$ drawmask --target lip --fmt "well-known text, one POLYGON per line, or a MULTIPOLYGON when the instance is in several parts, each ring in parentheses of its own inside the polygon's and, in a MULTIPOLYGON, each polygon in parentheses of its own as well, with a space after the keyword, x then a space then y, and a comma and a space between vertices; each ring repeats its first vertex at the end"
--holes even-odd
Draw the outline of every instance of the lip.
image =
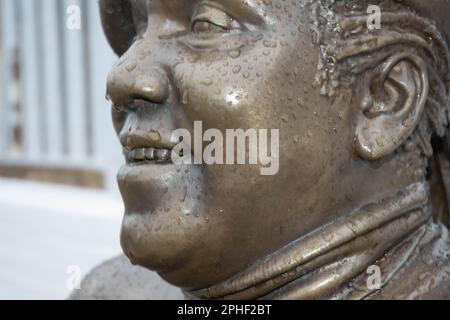
POLYGON ((120 141, 123 147, 123 154, 127 164, 143 165, 144 164, 169 164, 173 163, 172 158, 172 152, 175 145, 168 136, 163 135, 161 132, 153 129, 145 130, 139 129, 141 130, 128 130, 120 136, 120 141))

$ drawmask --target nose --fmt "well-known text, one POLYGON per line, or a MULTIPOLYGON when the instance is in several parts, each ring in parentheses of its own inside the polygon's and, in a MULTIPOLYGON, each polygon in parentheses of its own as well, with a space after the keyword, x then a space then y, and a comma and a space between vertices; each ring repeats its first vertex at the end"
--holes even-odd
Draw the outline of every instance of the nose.
POLYGON ((166 72, 162 66, 152 66, 142 67, 134 63, 129 64, 123 63, 115 66, 108 76, 107 85, 107 95, 114 105, 122 107, 126 107, 133 104, 134 100, 143 100, 158 104, 164 104, 170 95, 170 86, 168 77, 166 72))

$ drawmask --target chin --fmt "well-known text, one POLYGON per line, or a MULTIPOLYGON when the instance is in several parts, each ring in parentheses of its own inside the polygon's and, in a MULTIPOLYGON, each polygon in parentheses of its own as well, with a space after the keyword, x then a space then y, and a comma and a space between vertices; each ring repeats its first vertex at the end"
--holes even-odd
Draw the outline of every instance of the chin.
POLYGON ((125 213, 122 224, 121 235, 121 247, 132 263, 157 272, 170 283, 179 287, 189 287, 201 280, 195 276, 190 276, 188 270, 196 270, 205 263, 201 257, 207 256, 215 249, 209 245, 216 242, 210 238, 218 235, 211 231, 213 222, 207 219, 207 206, 203 194, 203 177, 200 168, 193 166, 188 167, 167 165, 161 166, 130 166, 126 165, 120 170, 118 176, 119 186, 125 207, 125 213))
POLYGON ((179 216, 177 212, 164 212, 165 216, 152 213, 134 213, 126 212, 123 220, 121 234, 121 245, 124 252, 132 263, 156 272, 165 280, 171 284, 181 288, 196 288, 208 285, 211 280, 198 270, 211 269, 210 258, 220 256, 214 252, 216 240, 211 232, 211 223, 207 223, 202 219, 195 218, 191 219, 186 218, 183 222, 172 222, 173 219, 166 220, 166 216, 179 216))
POLYGON ((178 267, 189 263, 189 246, 193 244, 186 241, 185 234, 187 227, 165 226, 155 219, 148 219, 152 222, 145 221, 148 215, 140 213, 126 213, 123 220, 121 234, 121 245, 124 252, 133 264, 136 264, 156 272, 163 273, 170 272, 178 267))
MULTIPOLYGON (((225 202, 212 201, 219 198, 212 188, 208 186, 209 172, 200 166, 159 165, 150 165, 132 166, 126 165, 118 172, 118 181, 125 208, 121 234, 121 246, 131 262, 156 272, 165 280, 171 284, 184 289, 199 289, 224 280, 238 271, 247 260, 238 265, 226 261, 235 261, 234 256, 241 254, 229 247, 231 235, 235 234, 233 227, 234 221, 230 216, 222 213, 224 208, 228 213, 232 208, 225 202)), ((234 194, 229 194, 229 198, 233 198, 234 194)))
POLYGON ((154 165, 134 166, 127 165, 120 169, 118 176, 119 187, 125 207, 125 214, 123 220, 121 234, 121 245, 126 255, 130 258, 131 262, 160 273, 165 273, 184 266, 189 263, 198 248, 207 229, 203 218, 205 205, 202 200, 202 175, 199 168, 169 165, 159 166, 154 165))

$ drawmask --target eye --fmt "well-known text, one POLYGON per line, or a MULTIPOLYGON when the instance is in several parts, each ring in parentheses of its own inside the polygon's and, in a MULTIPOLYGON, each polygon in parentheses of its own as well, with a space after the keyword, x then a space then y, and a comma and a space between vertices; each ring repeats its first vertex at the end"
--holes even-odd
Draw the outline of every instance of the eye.
POLYGON ((240 23, 234 19, 229 15, 223 11, 219 9, 210 6, 202 5, 196 11, 193 17, 191 25, 192 27, 192 31, 197 34, 220 33, 226 33, 236 29, 241 29, 240 23))

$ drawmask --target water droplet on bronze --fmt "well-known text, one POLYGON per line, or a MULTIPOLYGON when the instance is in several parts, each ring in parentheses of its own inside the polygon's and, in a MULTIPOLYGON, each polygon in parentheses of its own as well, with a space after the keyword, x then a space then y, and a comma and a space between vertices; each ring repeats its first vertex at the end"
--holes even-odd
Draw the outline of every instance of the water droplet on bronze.
POLYGON ((275 48, 277 47, 277 43, 275 41, 265 40, 264 42, 263 40, 263 45, 270 48, 275 48))
POLYGON ((212 85, 213 84, 213 80, 211 78, 207 78, 203 80, 200 83, 203 85, 208 87, 212 85))
POLYGON ((238 58, 241 54, 241 51, 238 49, 234 49, 236 50, 232 50, 228 52, 228 56, 234 59, 238 58))
POLYGON ((183 103, 181 104, 187 105, 189 102, 189 91, 187 90, 186 89, 183 93, 181 102, 183 103))
POLYGON ((134 62, 129 64, 124 68, 129 72, 131 72, 136 68, 137 64, 138 63, 134 62))

